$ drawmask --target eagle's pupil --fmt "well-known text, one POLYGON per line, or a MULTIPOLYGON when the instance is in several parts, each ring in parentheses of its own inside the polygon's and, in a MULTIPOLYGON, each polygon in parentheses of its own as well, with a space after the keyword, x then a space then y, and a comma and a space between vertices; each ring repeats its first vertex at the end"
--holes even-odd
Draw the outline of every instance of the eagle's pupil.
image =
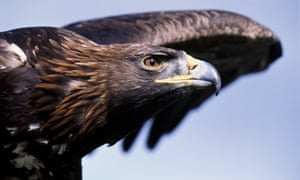
POLYGON ((152 58, 150 60, 150 65, 152 66, 156 65, 156 60, 152 58))

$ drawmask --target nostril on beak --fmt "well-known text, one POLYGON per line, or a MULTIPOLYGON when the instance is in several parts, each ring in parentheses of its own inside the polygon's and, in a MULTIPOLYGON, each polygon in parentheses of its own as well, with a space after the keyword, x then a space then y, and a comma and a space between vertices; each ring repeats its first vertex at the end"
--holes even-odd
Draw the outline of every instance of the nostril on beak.
POLYGON ((192 70, 196 69, 198 65, 196 64, 194 64, 194 66, 193 64, 191 68, 190 66, 190 70, 192 70))

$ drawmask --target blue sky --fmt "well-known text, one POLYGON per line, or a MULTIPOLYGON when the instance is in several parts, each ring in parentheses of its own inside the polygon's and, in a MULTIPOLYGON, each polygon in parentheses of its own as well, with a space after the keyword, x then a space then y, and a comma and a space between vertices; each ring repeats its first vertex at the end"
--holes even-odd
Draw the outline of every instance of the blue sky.
POLYGON ((28 26, 61 26, 75 21, 112 15, 150 11, 165 10, 200 9, 219 9, 237 12, 250 17, 270 28, 278 35, 282 42, 284 55, 266 71, 241 78, 220 93, 218 97, 213 97, 202 106, 188 114, 183 124, 172 134, 165 137, 154 151, 149 151, 144 147, 147 127, 131 152, 126 154, 122 153, 120 145, 116 144, 112 147, 103 146, 84 159, 84 179, 94 180, 98 179, 113 180, 125 179, 138 180, 166 179, 179 180, 187 179, 194 180, 294 180, 300 179, 300 97, 299 93, 300 89, 299 71, 300 67, 300 9, 298 0, 233 0, 229 1, 213 0, 162 0, 100 1, 93 0, 79 1, 64 1, 54 0, 45 2, 41 1, 28 0, 24 1, 11 0, 0 3, 0 30, 3 31, 14 28, 28 26))

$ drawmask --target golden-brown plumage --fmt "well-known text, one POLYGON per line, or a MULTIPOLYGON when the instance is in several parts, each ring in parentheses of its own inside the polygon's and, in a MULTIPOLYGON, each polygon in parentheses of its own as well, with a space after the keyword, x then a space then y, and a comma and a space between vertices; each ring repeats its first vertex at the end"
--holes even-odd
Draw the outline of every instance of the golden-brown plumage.
POLYGON ((207 59, 217 67, 225 85, 244 74, 263 70, 281 54, 280 42, 271 31, 248 18, 233 13, 218 11, 185 11, 179 12, 149 13, 107 18, 79 23, 64 27, 73 31, 56 28, 27 28, 0 33, 0 138, 1 171, 0 178, 4 177, 58 179, 81 179, 81 157, 99 146, 107 143, 112 144, 126 136, 124 148, 129 148, 146 120, 155 117, 148 140, 149 147, 154 147, 162 135, 171 131, 177 126, 188 111, 202 103, 215 89, 210 87, 214 84, 218 90, 221 86, 219 77, 215 69, 206 63, 194 60, 180 49, 185 50, 194 56, 207 59), (171 49, 153 45, 172 47, 171 49))
POLYGON ((13 156, 4 161, 7 172, 13 172, 21 166, 32 176, 52 178, 61 178, 61 173, 69 166, 77 165, 81 158, 95 148, 106 143, 112 144, 136 129, 155 113, 177 98, 183 97, 194 91, 192 87, 205 88, 215 84, 218 90, 220 86, 219 77, 215 69, 202 61, 195 60, 182 51, 178 51, 162 47, 142 44, 125 44, 99 45, 75 33, 62 29, 41 27, 20 29, 1 33, 0 37, 2 50, 0 78, 1 83, 0 94, 1 133, 6 135, 0 138, 1 150, 13 156), (36 153, 36 148, 42 150, 36 153), (185 78, 179 81, 180 76, 185 78))

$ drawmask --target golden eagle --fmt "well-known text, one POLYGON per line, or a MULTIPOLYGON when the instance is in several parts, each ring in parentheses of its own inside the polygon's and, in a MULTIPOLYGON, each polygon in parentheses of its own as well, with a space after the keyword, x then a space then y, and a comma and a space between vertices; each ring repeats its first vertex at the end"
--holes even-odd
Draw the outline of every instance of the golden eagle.
POLYGON ((214 92, 221 88, 221 76, 223 87, 241 75, 263 70, 281 54, 281 45, 277 37, 268 29, 248 18, 234 13, 219 11, 179 11, 175 12, 159 12, 111 17, 75 23, 62 28, 40 27, 18 29, 0 33, 0 133, 1 179, 81 179, 81 158, 95 148, 104 144, 112 144, 125 137, 124 149, 128 149, 142 126, 148 119, 153 118, 154 122, 149 137, 149 146, 153 147, 162 135, 173 130, 189 110, 199 105, 214 92), (193 57, 207 60, 208 62, 197 60, 193 57))
MULTIPOLYGON (((256 22, 244 16, 235 13, 223 11, 204 10, 202 11, 182 11, 135 14, 123 16, 118 16, 79 22, 64 27, 78 33, 100 44, 123 43, 144 43, 168 47, 174 49, 183 50, 194 57, 206 60, 214 65, 218 70, 221 76, 223 87, 230 83, 242 75, 263 70, 277 58, 281 56, 281 45, 279 40, 270 30, 256 22)), ((172 132, 188 112, 193 108, 197 107, 214 92, 209 91, 193 91, 191 96, 187 96, 165 108, 151 119, 153 121, 147 143, 149 148, 154 148, 158 141, 164 134, 172 132)), ((123 147, 126 151, 131 147, 134 140, 141 129, 141 127, 125 138, 123 147)))

